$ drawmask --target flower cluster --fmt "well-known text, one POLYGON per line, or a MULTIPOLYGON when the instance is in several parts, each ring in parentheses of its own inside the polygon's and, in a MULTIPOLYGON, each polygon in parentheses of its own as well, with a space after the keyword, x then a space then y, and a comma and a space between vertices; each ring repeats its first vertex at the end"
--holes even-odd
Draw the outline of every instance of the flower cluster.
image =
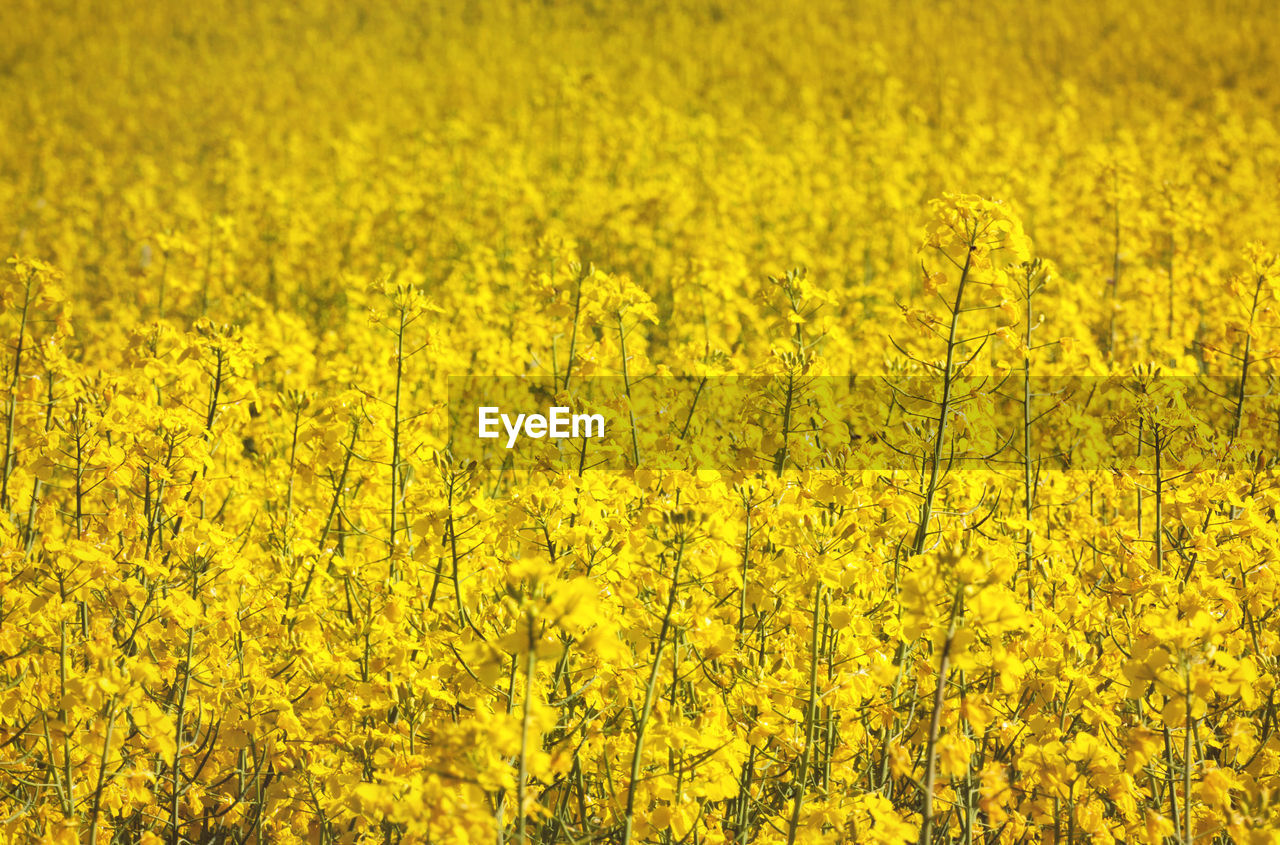
POLYGON ((1280 130, 1272 56, 1280 20, 1262 0, 1110 3, 654 0, 478 3, 296 0, 88 4, 9 0, 0 55, 0 235, 13 257, 0 271, 0 840, 57 843, 905 843, 1280 843, 1280 475, 1276 467, 1278 315, 1280 130), (611 465, 485 466, 453 449, 449 378, 468 374, 543 380, 565 394, 595 377, 621 382, 616 411, 639 421, 643 386, 676 374, 696 385, 689 410, 661 438, 623 437, 611 465), (890 400, 882 417, 823 418, 838 378, 879 378, 890 400), (708 380, 736 377, 751 385, 741 420, 715 420, 708 380), (742 465, 698 466, 708 431, 736 425, 742 465), (1036 387, 1058 377, 1093 380, 1070 397, 1036 387))

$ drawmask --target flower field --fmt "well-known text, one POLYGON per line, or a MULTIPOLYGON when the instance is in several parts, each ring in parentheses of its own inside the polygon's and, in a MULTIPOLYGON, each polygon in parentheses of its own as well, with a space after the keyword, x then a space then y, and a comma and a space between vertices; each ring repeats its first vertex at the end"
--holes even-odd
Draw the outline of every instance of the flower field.
POLYGON ((744 845, 811 843, 1280 843, 1280 61, 1280 16, 1263 0, 1083 2, 602 0, 200 0, 7 0, 0 9, 0 249, 0 440, 0 841, 20 843, 418 843, 744 845), (569 405, 596 390, 611 438, 514 449, 468 441, 477 411, 458 377, 482 378, 485 391, 537 383, 569 405))

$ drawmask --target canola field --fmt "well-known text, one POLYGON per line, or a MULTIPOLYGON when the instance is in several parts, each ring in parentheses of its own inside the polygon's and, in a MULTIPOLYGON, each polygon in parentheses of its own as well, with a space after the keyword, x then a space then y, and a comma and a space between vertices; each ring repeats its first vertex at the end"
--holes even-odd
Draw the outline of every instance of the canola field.
POLYGON ((19 843, 438 843, 727 845, 905 843, 1280 843, 1280 471, 1280 61, 1280 18, 1265 0, 741 2, 737 0, 264 0, 6 0, 0 6, 0 249, 0 534, 0 841, 19 843), (515 465, 461 448, 471 409, 449 391, 452 376, 543 379, 562 394, 621 379, 607 450, 515 465), (655 431, 641 392, 667 382, 698 387, 677 424, 655 431), (838 400, 852 376, 883 386, 870 405, 838 400), (737 392, 732 414, 698 397, 737 392))

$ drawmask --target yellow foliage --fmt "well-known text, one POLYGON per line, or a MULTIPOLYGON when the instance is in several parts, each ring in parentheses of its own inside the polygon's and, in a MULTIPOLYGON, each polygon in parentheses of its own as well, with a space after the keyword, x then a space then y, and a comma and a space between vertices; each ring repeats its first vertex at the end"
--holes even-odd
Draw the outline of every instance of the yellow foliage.
POLYGON ((1273 58, 1280 19, 1262 0, 1114 3, 669 0, 466 3, 293 0, 89 4, 7 0, 0 54, 0 312, 0 839, 18 842, 256 843, 527 842, 1280 842, 1277 400, 1280 130, 1273 58), (534 386, 546 402, 571 403, 593 384, 619 384, 605 404, 623 433, 571 456, 547 440, 526 464, 463 454, 455 379, 479 378, 494 391, 534 386))

